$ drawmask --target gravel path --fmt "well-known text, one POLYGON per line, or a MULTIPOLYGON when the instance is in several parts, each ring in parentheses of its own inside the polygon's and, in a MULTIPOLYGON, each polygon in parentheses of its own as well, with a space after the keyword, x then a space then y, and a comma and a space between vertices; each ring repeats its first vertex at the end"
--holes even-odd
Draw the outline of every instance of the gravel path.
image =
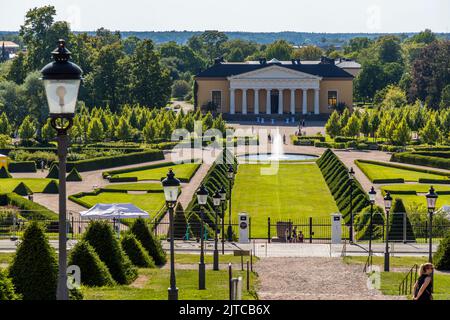
POLYGON ((368 289, 367 284, 367 275, 361 271, 361 267, 357 265, 350 265, 343 263, 341 258, 263 258, 255 264, 255 270, 259 276, 259 282, 258 295, 261 300, 385 300, 400 299, 400 297, 382 295, 377 289, 368 289))

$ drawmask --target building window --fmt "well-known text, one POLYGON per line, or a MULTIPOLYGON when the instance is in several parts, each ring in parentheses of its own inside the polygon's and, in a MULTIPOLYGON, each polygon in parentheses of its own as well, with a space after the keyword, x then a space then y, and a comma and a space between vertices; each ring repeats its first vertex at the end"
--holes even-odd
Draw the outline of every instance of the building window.
POLYGON ((212 101, 216 107, 221 108, 222 104, 221 97, 221 91, 212 91, 212 101))
POLYGON ((335 107, 337 104, 337 91, 328 91, 328 106, 330 106, 335 107))

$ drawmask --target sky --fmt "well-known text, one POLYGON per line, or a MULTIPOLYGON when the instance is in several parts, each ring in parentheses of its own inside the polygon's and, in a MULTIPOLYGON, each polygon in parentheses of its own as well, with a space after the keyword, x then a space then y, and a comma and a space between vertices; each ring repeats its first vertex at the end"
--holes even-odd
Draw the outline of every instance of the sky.
POLYGON ((285 31, 343 33, 352 32, 374 33, 417 32, 428 28, 435 32, 450 32, 450 0, 269 0, 100 0, 0 0, 0 31, 17 31, 23 22, 26 11, 31 8, 46 5, 55 5, 57 12, 57 20, 65 20, 70 22, 73 31, 93 31, 101 27, 113 30, 130 31, 165 31, 178 30, 200 31, 207 30, 262 32, 274 32, 285 31))

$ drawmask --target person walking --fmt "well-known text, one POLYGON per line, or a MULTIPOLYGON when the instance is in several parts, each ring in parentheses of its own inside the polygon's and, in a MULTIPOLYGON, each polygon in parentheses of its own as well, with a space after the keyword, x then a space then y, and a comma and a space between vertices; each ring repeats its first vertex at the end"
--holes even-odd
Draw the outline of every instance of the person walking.
POLYGON ((432 294, 433 288, 432 276, 434 268, 433 264, 429 263, 425 263, 420 266, 419 277, 414 286, 413 295, 413 300, 419 300, 426 301, 433 300, 432 294))
POLYGON ((286 136, 287 135, 283 134, 283 144, 286 144, 286 136))
POLYGON ((271 136, 269 132, 268 137, 268 141, 270 145, 271 142, 271 136))
POLYGON ((296 243, 297 241, 297 227, 296 225, 293 229, 292 238, 292 242, 296 243))

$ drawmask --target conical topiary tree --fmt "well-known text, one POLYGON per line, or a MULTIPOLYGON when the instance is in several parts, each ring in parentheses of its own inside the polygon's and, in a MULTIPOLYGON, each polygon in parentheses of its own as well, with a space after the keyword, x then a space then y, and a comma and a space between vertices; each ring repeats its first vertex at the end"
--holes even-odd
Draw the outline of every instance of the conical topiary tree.
POLYGON ((433 259, 438 270, 446 271, 450 271, 450 232, 448 232, 444 238, 445 239, 442 239, 434 256, 433 259))
POLYGON ((14 286, 11 279, 8 276, 8 274, 6 270, 4 270, 0 269, 0 301, 13 300, 17 300, 21 297, 15 293, 14 286))
POLYGON ((44 189, 43 192, 43 193, 50 194, 58 194, 59 192, 59 188, 58 184, 55 180, 51 180, 44 189))
POLYGON ((50 245, 43 226, 34 220, 26 228, 21 242, 18 247, 15 255, 9 269, 9 273, 17 293, 22 295, 24 300, 56 300, 58 265, 55 251, 50 245))
POLYGON ((121 244, 125 252, 135 266, 145 268, 154 268, 155 266, 153 259, 138 240, 136 239, 135 235, 131 233, 128 233, 123 236, 121 240, 121 244))
POLYGON ((161 241, 155 238, 151 232, 147 224, 144 219, 138 218, 133 224, 130 229, 131 233, 133 233, 150 255, 153 259, 156 265, 164 265, 167 260, 166 254, 162 247, 161 241))
MULTIPOLYGON (((186 235, 187 225, 187 221, 184 210, 181 204, 182 203, 178 203, 176 209, 175 208, 174 223, 174 239, 183 239, 186 235)), ((190 230, 189 232, 192 237, 192 231, 190 230)))
POLYGON ((66 181, 74 182, 78 182, 82 181, 82 177, 81 176, 76 168, 77 167, 74 167, 67 176, 66 179, 66 181))
POLYGON ((106 265, 115 281, 120 284, 128 284, 135 280, 137 276, 137 270, 133 265, 123 250, 118 240, 115 236, 112 228, 108 222, 104 221, 92 221, 89 225, 83 237, 95 250, 101 259, 106 265))
POLYGON ((404 223, 405 219, 404 215, 406 215, 406 241, 415 241, 415 238, 412 226, 406 213, 406 209, 403 202, 400 198, 395 198, 394 203, 391 210, 390 217, 389 240, 404 240, 404 223))
POLYGON ((81 275, 81 284, 88 286, 106 286, 113 285, 114 281, 110 272, 106 265, 100 258, 92 246, 86 241, 82 241, 84 240, 78 242, 74 248, 71 251, 68 261, 68 265, 76 265, 80 267, 81 275))
POLYGON ((8 171, 6 167, 1 167, 0 170, 0 179, 3 178, 12 178, 11 174, 8 171))
POLYGON ((53 164, 50 169, 48 175, 47 174, 46 178, 57 179, 59 178, 59 169, 58 165, 54 164, 53 164))
POLYGON ((12 192, 22 196, 26 196, 32 194, 34 194, 33 193, 29 187, 23 182, 20 182, 15 188, 12 192))

